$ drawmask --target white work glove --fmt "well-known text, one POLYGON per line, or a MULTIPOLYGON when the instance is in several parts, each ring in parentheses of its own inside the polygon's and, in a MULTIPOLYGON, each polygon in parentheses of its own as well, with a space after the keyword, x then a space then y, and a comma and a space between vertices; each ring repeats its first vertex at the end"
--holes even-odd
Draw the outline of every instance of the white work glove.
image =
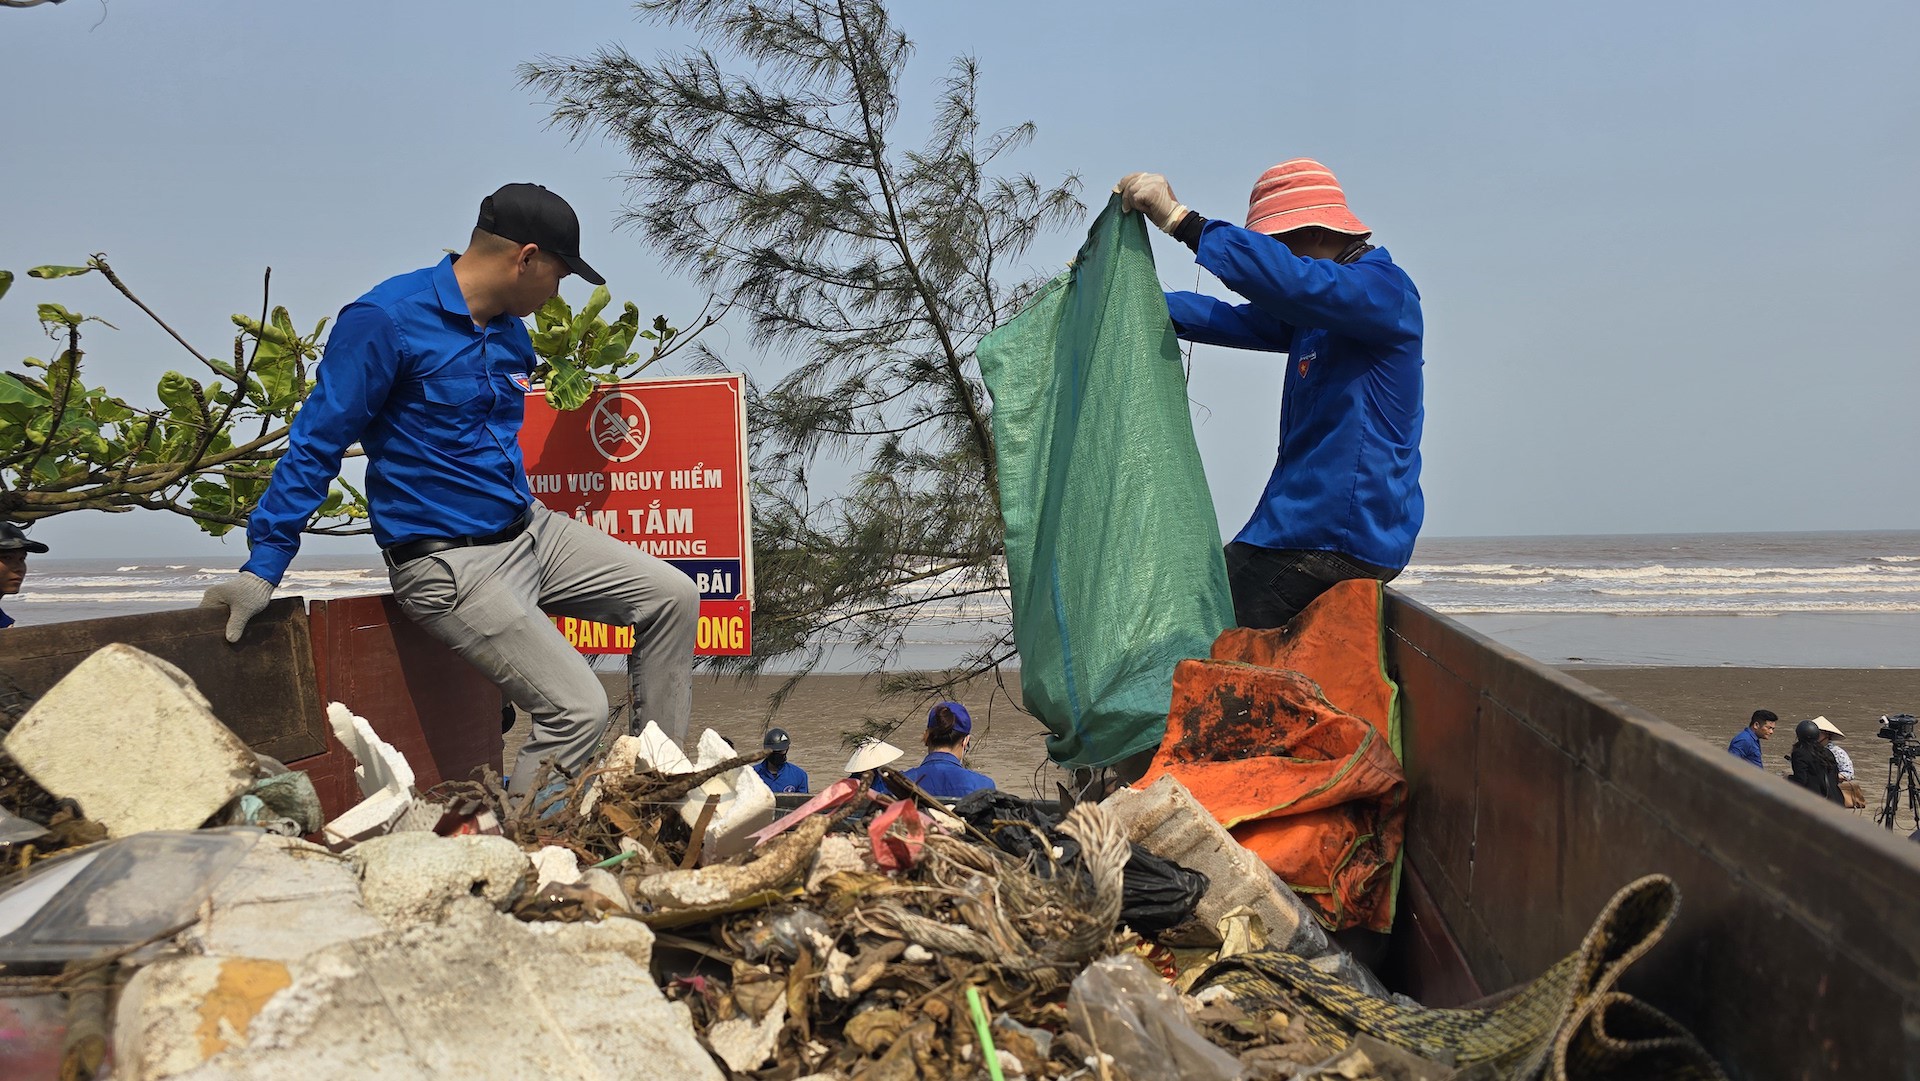
POLYGON ((1188 208, 1178 203, 1167 179, 1158 173, 1133 173, 1123 178, 1113 191, 1122 195, 1123 210, 1139 211, 1158 228, 1169 235, 1188 212, 1188 208))
POLYGON ((225 607, 229 613, 225 635, 226 642, 238 643, 248 623, 267 606, 276 587, 265 580, 249 572, 242 572, 230 580, 214 585, 205 591, 199 607, 225 607))

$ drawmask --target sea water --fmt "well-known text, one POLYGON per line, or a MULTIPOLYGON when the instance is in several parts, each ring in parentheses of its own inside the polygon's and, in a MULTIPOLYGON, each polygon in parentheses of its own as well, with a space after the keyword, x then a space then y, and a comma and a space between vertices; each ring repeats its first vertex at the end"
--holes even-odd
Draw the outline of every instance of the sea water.
MULTIPOLYGON (((1920 667, 1920 531, 1424 538, 1394 588, 1523 653, 1553 664, 1644 664, 1821 667, 1920 667)), ((207 586, 235 572, 207 557, 132 556, 116 559, 64 559, 33 555, 24 592, 0 604, 24 625, 193 606, 207 586)), ((949 583, 937 578, 915 584, 917 594, 932 598, 908 627, 889 668, 943 668, 1008 629, 1005 595, 987 594, 952 600, 937 599, 949 583)), ((311 556, 298 559, 282 584, 281 594, 323 599, 386 591, 386 572, 370 545, 367 556, 311 556)), ((825 670, 866 671, 874 661, 848 641, 828 641, 825 670)))

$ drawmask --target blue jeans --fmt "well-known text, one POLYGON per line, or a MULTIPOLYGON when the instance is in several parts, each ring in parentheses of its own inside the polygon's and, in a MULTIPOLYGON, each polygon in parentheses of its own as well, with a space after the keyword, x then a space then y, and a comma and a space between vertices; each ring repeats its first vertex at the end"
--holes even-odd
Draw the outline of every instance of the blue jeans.
POLYGON ((1253 628, 1281 628, 1310 603, 1340 581, 1359 578, 1390 581, 1400 573, 1398 569, 1375 566, 1329 550, 1271 549, 1236 541, 1225 546, 1225 559, 1237 626, 1253 628))

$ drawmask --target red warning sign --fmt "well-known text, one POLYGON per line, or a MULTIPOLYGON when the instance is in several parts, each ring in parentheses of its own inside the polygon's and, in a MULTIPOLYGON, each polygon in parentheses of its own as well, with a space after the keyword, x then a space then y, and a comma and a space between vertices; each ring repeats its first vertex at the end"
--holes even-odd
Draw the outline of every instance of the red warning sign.
MULTIPOLYGON (((694 580, 702 596, 697 655, 750 655, 752 576, 743 375, 730 374, 632 381, 600 387, 579 410, 562 413, 549 406, 542 393, 529 393, 520 441, 532 494, 550 509, 599 528, 615 538, 672 563, 694 580)), ((632 629, 555 616, 555 625, 584 653, 626 653, 632 646, 632 629)))

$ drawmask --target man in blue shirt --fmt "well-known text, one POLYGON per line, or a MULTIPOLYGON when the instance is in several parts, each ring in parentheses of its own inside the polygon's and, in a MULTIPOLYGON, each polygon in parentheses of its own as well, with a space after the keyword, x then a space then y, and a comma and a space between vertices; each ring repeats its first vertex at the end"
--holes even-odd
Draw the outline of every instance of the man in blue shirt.
POLYGON ((791 747, 791 738, 785 730, 772 727, 763 738, 763 747, 769 754, 753 767, 773 793, 809 793, 809 783, 807 773, 787 760, 791 747))
POLYGON ((381 547, 396 600, 409 617, 492 678, 510 700, 531 713, 533 731, 513 767, 511 793, 525 795, 545 759, 572 773, 589 761, 609 718, 608 698, 596 674, 547 618, 551 612, 634 628, 632 726, 636 730, 653 720, 678 743, 685 740, 699 596, 691 579, 665 562, 532 501, 518 442, 528 379, 537 362, 524 322, 572 272, 597 285, 604 279, 580 258, 578 217, 561 197, 536 184, 508 184, 483 201, 467 250, 436 265, 387 280, 342 310, 328 341, 315 386, 294 421, 288 446, 247 526, 251 555, 238 576, 208 590, 202 604, 228 608, 227 641, 238 642, 248 621, 265 607, 299 547, 301 533, 327 493, 348 447, 360 442, 368 461, 366 487, 372 530, 381 547))
POLYGON ((1777 722, 1777 716, 1771 711, 1762 709, 1754 712, 1747 726, 1729 741, 1728 752, 1757 767, 1765 769, 1760 741, 1770 738, 1777 722))
POLYGON ((1132 173, 1117 187, 1125 205, 1195 251, 1196 261, 1250 303, 1234 305, 1190 291, 1167 294, 1170 316, 1182 340, 1287 354, 1277 459, 1259 506, 1225 553, 1237 624, 1248 627, 1280 627, 1335 582, 1356 577, 1390 581, 1407 565, 1423 515, 1419 446, 1423 421, 1423 319, 1418 291, 1385 250, 1366 243, 1372 232, 1350 212, 1336 178, 1319 162, 1298 158, 1270 168, 1253 190, 1246 226, 1205 218, 1177 202, 1166 179, 1158 174, 1132 173))
MULTIPOLYGON (((0 595, 11 596, 20 592, 26 573, 26 558, 28 554, 45 554, 50 550, 46 544, 29 539, 20 525, 12 522, 0 521, 0 595)), ((0 611, 0 629, 12 627, 16 621, 4 611, 0 611)))

